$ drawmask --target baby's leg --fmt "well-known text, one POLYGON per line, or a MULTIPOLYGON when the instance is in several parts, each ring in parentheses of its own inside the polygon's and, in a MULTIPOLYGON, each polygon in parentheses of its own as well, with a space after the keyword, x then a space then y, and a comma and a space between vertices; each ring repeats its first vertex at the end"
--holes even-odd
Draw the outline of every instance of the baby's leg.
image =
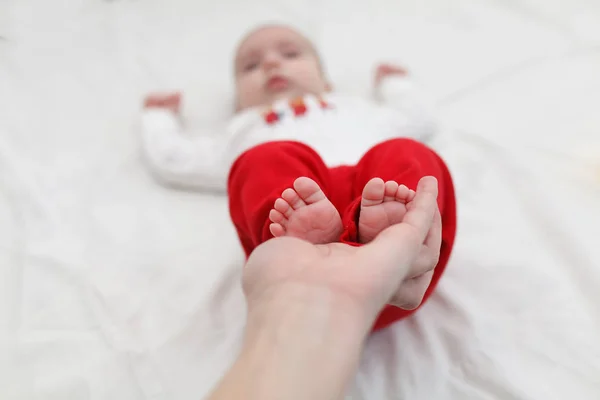
POLYGON ((328 236, 334 235, 338 238, 341 231, 341 220, 339 214, 326 195, 330 186, 329 170, 317 153, 309 147, 298 142, 286 141, 278 141, 259 145, 243 153, 233 165, 229 176, 228 189, 230 213, 246 255, 250 254, 257 246, 274 236, 291 235, 307 240, 321 243, 329 240, 328 236))
MULTIPOLYGON (((419 180, 424 176, 430 175, 437 178, 439 187, 438 204, 442 218, 442 243, 439 262, 436 268, 430 285, 425 295, 423 303, 430 296, 438 282, 448 261, 453 246, 456 229, 456 207, 454 189, 450 173, 442 159, 432 150, 422 143, 409 139, 394 139, 379 144, 366 153, 356 167, 356 179, 354 183, 357 188, 363 188, 362 196, 358 196, 343 213, 344 226, 348 227, 342 236, 342 241, 349 243, 365 243, 391 224, 400 222, 406 212, 405 203, 410 200, 412 194, 406 194, 406 189, 401 189, 406 196, 395 196, 393 206, 389 204, 391 199, 391 193, 397 184, 404 185, 410 189, 415 189, 419 180)), ((414 312, 389 306, 384 309, 375 325, 375 329, 381 328, 414 312)))

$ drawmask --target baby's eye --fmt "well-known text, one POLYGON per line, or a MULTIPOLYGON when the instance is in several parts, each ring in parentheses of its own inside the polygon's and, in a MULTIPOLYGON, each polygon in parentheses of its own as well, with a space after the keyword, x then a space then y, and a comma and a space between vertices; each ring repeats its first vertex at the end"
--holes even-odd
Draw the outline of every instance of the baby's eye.
POLYGON ((284 57, 287 58, 297 58, 299 55, 300 54, 299 51, 295 50, 289 50, 284 52, 284 57))
POLYGON ((254 61, 249 63, 248 63, 244 65, 244 72, 250 72, 254 70, 258 67, 259 63, 254 61))

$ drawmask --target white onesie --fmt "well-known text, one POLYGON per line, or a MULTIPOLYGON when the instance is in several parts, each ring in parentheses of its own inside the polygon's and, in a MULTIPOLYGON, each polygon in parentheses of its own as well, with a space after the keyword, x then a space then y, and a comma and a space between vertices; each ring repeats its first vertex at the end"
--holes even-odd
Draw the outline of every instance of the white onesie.
POLYGON ((185 132, 178 116, 168 110, 155 108, 145 109, 142 115, 142 146, 146 160, 155 177, 164 184, 193 189, 226 192, 228 171, 236 158, 251 147, 267 142, 281 140, 291 140, 301 142, 313 148, 329 167, 355 164, 365 152, 378 143, 396 137, 408 137, 425 142, 436 131, 436 125, 429 109, 421 99, 412 83, 402 77, 386 77, 379 86, 373 101, 357 97, 331 93, 318 98, 311 95, 292 101, 279 101, 271 106, 248 109, 234 116, 221 136, 193 135, 185 132))

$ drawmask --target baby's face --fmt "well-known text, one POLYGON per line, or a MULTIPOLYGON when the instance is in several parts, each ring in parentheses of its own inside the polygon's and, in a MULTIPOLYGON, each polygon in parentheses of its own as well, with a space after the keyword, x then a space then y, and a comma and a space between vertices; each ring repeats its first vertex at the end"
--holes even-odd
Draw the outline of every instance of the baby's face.
POLYGON ((238 50, 235 61, 235 75, 238 106, 239 110, 262 105, 267 105, 277 100, 310 94, 319 95, 326 91, 328 87, 323 75, 319 60, 312 46, 307 39, 291 29, 281 26, 269 26, 260 29, 249 35, 241 44, 238 50))

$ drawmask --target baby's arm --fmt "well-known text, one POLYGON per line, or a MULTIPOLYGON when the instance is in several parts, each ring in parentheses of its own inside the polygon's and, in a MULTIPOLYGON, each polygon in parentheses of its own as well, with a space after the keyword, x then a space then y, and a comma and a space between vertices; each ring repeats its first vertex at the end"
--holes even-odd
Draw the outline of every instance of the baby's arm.
POLYGON ((403 67, 387 64, 380 64, 376 70, 374 87, 376 100, 391 107, 400 112, 406 117, 405 135, 424 141, 432 137, 437 130, 437 124, 433 112, 433 107, 427 102, 423 93, 408 76, 408 72, 403 67))
POLYGON ((141 125, 142 147, 147 164, 154 175, 161 183, 187 189, 206 190, 224 192, 226 187, 227 166, 224 161, 227 144, 226 137, 218 138, 204 136, 188 137, 185 132, 179 114, 181 99, 180 93, 168 95, 151 95, 145 99, 141 125))

